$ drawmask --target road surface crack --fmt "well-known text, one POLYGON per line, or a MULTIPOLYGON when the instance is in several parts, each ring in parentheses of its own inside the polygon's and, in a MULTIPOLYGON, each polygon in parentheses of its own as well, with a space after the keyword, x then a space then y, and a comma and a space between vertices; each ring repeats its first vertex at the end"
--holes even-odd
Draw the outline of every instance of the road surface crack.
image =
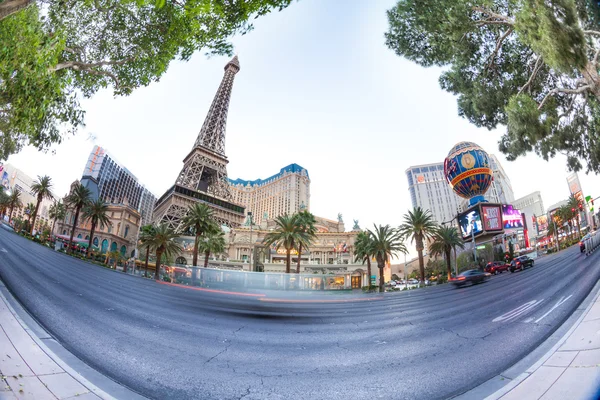
POLYGON ((210 362, 214 359, 227 351, 228 349, 232 344, 233 343, 230 343, 221 351, 207 360, 205 363, 209 363, 210 362))
POLYGON ((458 337, 468 340, 476 339, 485 340, 492 332, 489 333, 483 336, 473 337, 464 336, 452 330, 444 328, 440 328, 440 330, 454 334, 458 337))

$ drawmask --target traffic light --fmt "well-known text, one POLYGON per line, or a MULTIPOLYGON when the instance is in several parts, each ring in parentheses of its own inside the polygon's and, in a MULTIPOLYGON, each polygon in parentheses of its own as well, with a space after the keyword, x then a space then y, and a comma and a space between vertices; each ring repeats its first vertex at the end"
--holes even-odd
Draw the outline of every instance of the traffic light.
POLYGON ((575 208, 572 208, 571 211, 574 212, 575 212, 575 208))
POLYGON ((583 205, 581 202, 579 205, 579 210, 582 211, 583 211, 583 205))

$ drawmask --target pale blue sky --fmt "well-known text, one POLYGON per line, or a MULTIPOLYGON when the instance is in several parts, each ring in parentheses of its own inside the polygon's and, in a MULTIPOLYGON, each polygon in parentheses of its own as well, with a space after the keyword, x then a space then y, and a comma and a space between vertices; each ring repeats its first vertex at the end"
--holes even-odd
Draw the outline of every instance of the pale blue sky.
MULTIPOLYGON (((442 161, 453 144, 463 140, 474 141, 501 159, 518 198, 540 189, 546 207, 568 196, 565 161, 562 157, 546 162, 532 154, 511 164, 496 150, 501 131, 492 132, 476 128, 458 116, 455 98, 440 89, 438 84, 439 68, 425 69, 399 57, 385 47, 383 34, 387 29, 386 10, 394 5, 394 0, 301 0, 280 13, 274 13, 255 21, 255 31, 233 40, 242 66, 234 84, 228 120, 226 150, 229 160, 228 173, 231 178, 254 179, 268 177, 290 163, 297 163, 308 169, 311 179, 311 212, 334 220, 339 211, 343 214, 347 229, 352 228, 352 219, 358 219, 362 227, 388 223, 396 226, 411 205, 405 173, 409 165, 442 161)), ((52 175, 59 195, 66 193, 71 182, 80 177, 94 143, 105 147, 159 197, 173 184, 198 133, 223 74, 226 57, 207 58, 198 52, 188 63, 174 62, 160 82, 138 90, 128 97, 114 99, 109 92, 104 92, 85 102, 87 126, 75 137, 56 147, 56 154, 41 154, 29 148, 7 160, 33 176, 47 174, 52 175), (95 143, 87 139, 90 132, 97 137, 95 143)), ((599 178, 581 173, 584 194, 600 195, 599 178)))

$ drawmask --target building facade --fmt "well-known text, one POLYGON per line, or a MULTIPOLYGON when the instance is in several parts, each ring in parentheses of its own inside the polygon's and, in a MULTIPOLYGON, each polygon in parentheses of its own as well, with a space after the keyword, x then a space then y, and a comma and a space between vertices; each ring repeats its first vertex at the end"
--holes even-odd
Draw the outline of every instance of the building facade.
POLYGON ((543 203, 541 192, 537 191, 515 200, 511 203, 513 207, 521 211, 521 213, 525 214, 525 222, 530 240, 541 233, 540 227, 538 225, 538 217, 545 216, 545 209, 543 203))
MULTIPOLYGON (((93 246, 97 247, 102 255, 109 251, 119 251, 123 257, 129 258, 135 255, 136 243, 140 225, 141 217, 140 213, 133 207, 126 203, 124 204, 109 204, 107 214, 110 221, 109 225, 96 227, 92 241, 93 246)), ((75 214, 73 209, 68 209, 65 219, 61 221, 57 221, 55 231, 58 236, 63 238, 70 237, 75 214)), ((88 240, 91 228, 91 223, 82 218, 82 213, 80 213, 77 225, 74 234, 74 238, 88 240)), ((71 184, 71 190, 76 183, 71 184)))
POLYGON ((141 222, 142 225, 150 224, 152 220, 152 214, 156 198, 149 190, 145 188, 132 173, 112 156, 103 148, 99 146, 95 146, 91 152, 82 175, 81 183, 91 191, 93 200, 100 198, 107 203, 112 204, 124 204, 138 211, 142 217, 141 222))
POLYGON ((508 204, 512 204, 514 200, 514 194, 510 180, 497 157, 493 154, 490 154, 490 160, 493 173, 493 181, 485 196, 491 203, 508 204))
POLYGON ((310 210, 310 178, 307 170, 297 164, 290 164, 280 170, 280 172, 268 178, 249 181, 240 179, 229 180, 230 189, 233 201, 244 206, 247 213, 252 212, 254 223, 258 224, 282 215, 290 215, 305 210, 310 210))
POLYGON ((450 185, 448 184, 444 175, 444 165, 442 161, 441 163, 426 164, 409 167, 406 172, 411 200, 413 208, 420 207, 425 210, 429 210, 437 223, 448 222, 455 218, 459 210, 459 206, 461 198, 455 194, 450 185))
MULTIPOLYGON (((36 204, 38 198, 32 192, 31 187, 35 180, 19 169, 10 164, 5 164, 0 172, 1 183, 6 192, 10 192, 15 189, 21 193, 20 197, 23 207, 13 210, 12 219, 19 218, 26 220, 30 218, 29 212, 26 208, 28 203, 36 204)), ((38 215, 36 219, 35 229, 39 231, 45 226, 51 226, 52 222, 49 216, 49 212, 50 206, 54 203, 55 199, 50 199, 44 198, 41 203, 38 211, 38 215)))

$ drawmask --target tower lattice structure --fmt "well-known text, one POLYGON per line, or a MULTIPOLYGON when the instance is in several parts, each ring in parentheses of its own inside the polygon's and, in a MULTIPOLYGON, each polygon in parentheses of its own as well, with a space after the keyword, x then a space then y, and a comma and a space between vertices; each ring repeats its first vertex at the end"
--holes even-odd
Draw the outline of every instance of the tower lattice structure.
POLYGON ((228 183, 226 166, 228 162, 225 152, 226 123, 231 93, 235 76, 241 69, 237 56, 226 64, 224 76, 211 105, 208 113, 192 149, 184 160, 184 165, 174 185, 157 201, 154 211, 154 221, 166 223, 173 229, 182 232, 182 220, 185 216, 190 205, 199 202, 207 203, 213 210, 213 216, 220 223, 232 227, 239 226, 244 220, 244 207, 233 202, 228 183))

